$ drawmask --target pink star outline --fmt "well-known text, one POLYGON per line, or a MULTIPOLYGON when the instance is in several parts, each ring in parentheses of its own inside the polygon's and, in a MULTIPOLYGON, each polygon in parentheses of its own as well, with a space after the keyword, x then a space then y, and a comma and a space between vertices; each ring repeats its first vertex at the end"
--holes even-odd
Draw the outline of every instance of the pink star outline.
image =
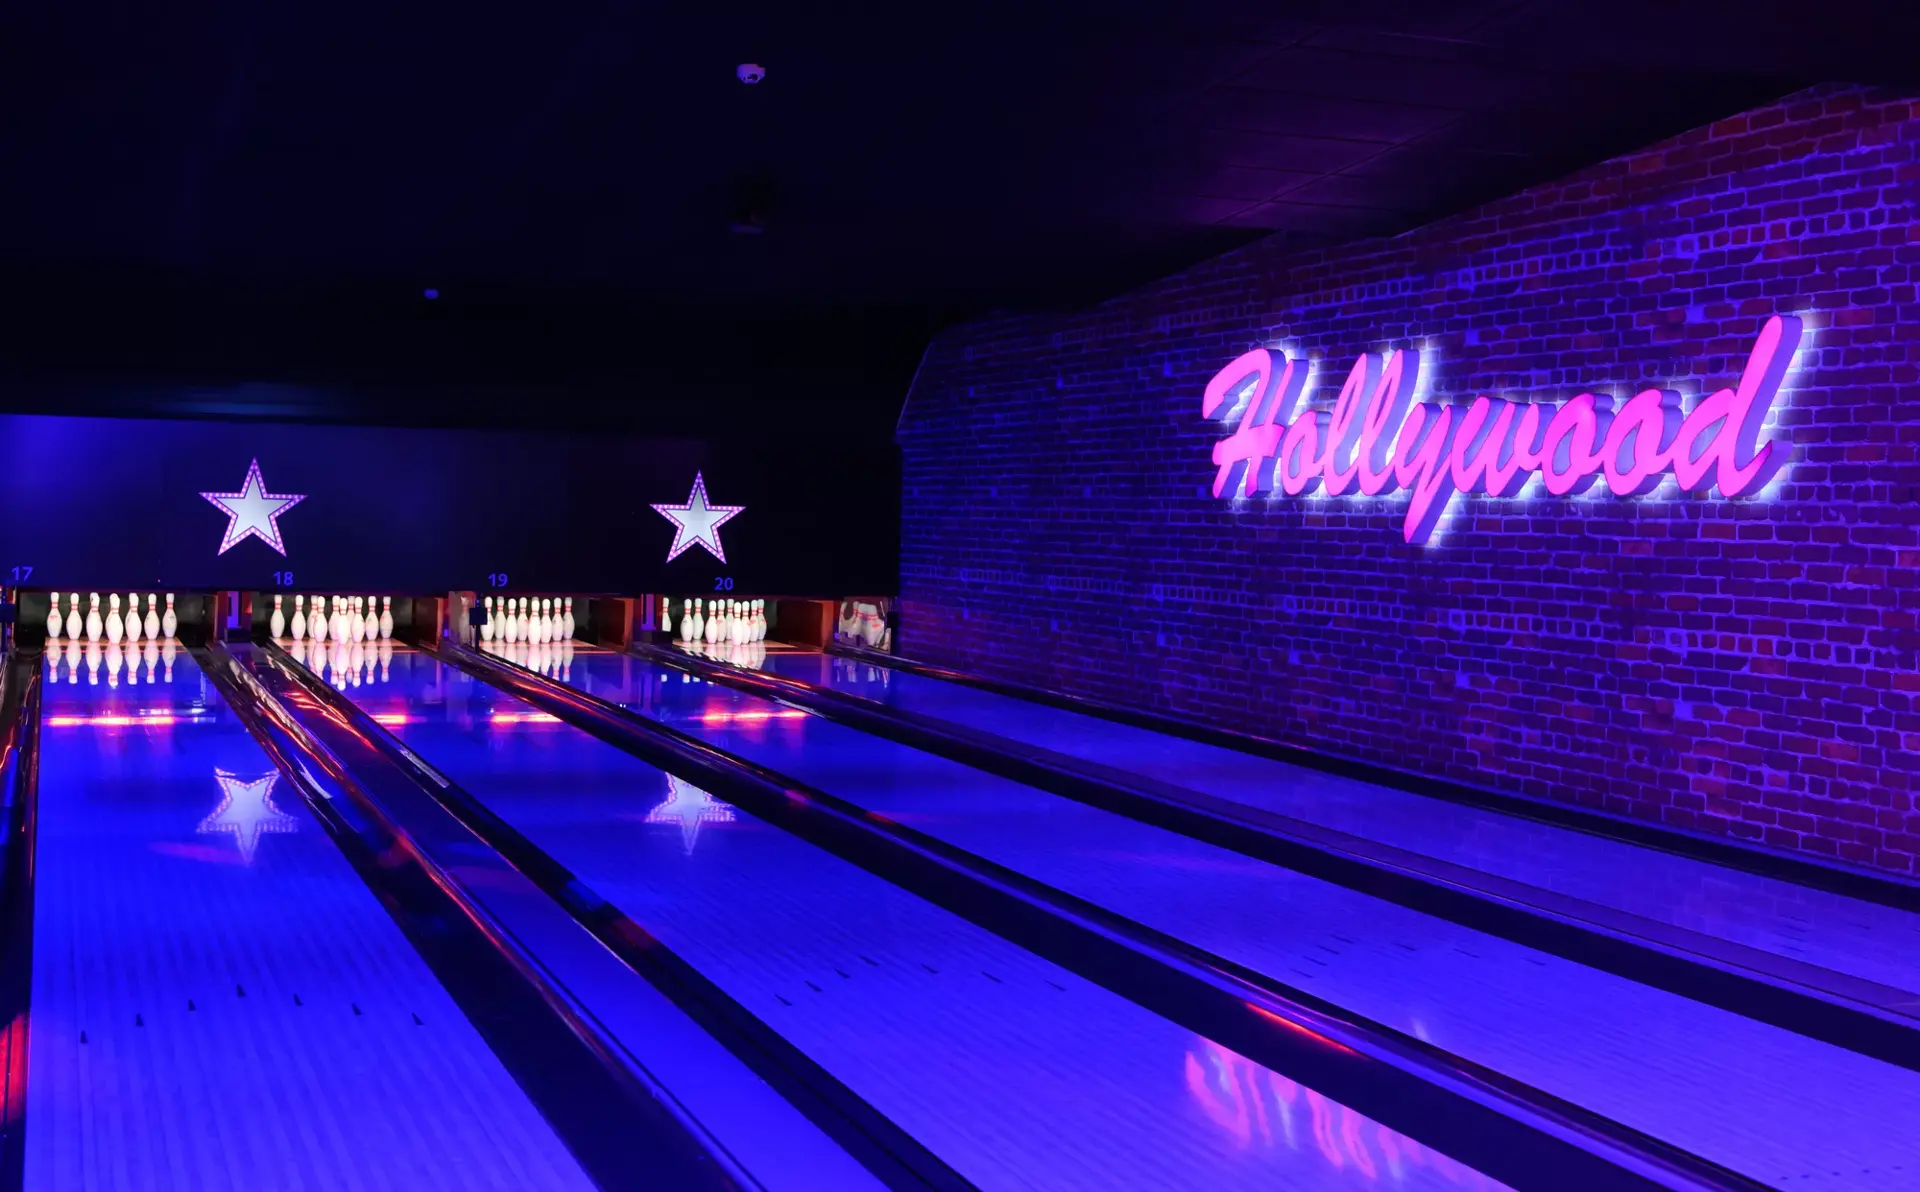
POLYGON ((249 536, 258 538, 284 557, 287 552, 277 524, 277 517, 305 499, 305 495, 266 493, 257 458, 251 462, 240 493, 202 492, 201 496, 228 514, 229 520, 218 554, 223 554, 249 536))
POLYGON ((681 505, 657 503, 651 505, 652 509, 676 523, 676 535, 666 560, 670 562, 693 545, 699 545, 723 564, 727 561, 719 535, 719 527, 744 510, 744 506, 713 505, 709 501, 702 474, 698 472, 686 503, 681 505))

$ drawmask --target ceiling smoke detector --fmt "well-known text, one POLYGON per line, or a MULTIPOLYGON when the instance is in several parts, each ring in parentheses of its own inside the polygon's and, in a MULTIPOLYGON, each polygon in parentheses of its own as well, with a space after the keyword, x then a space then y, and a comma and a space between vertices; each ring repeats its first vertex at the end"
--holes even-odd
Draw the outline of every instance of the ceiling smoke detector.
POLYGON ((766 70, 763 66, 752 63, 743 63, 736 66, 736 78, 742 83, 748 85, 755 85, 761 82, 766 76, 766 70))

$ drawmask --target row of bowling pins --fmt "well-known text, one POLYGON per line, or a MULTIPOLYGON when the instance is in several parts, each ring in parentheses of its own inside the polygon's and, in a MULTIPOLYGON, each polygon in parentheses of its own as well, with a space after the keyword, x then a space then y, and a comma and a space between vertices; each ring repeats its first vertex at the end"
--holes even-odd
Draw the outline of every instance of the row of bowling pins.
POLYGON ((295 640, 330 641, 340 643, 355 641, 371 641, 391 638, 394 623, 391 608, 391 597, 313 596, 311 617, 307 613, 303 595, 294 595, 291 622, 285 617, 281 595, 275 595, 269 625, 272 637, 277 640, 289 636, 295 640), (377 615, 373 611, 377 605, 381 609, 377 615))
MULTIPOLYGON (((764 600, 757 599, 752 601, 713 600, 710 608, 703 612, 701 599, 684 599, 678 631, 679 640, 685 642, 703 641, 711 645, 726 642, 737 644, 758 641, 765 637, 768 627, 764 611, 764 600)), ((663 596, 660 623, 664 631, 670 629, 670 600, 663 596)))
POLYGON ((488 620, 479 627, 482 641, 543 643, 569 640, 574 637, 576 624, 572 611, 572 598, 539 598, 530 603, 529 598, 502 598, 497 609, 492 596, 484 599, 488 620))
POLYGON ((295 638, 288 644, 288 651, 295 660, 340 690, 372 684, 375 680, 374 667, 379 666, 378 681, 387 681, 394 648, 391 639, 353 640, 341 642, 295 638))
MULTIPOLYGON (((103 649, 98 641, 90 641, 83 649, 78 639, 69 637, 65 649, 67 682, 77 685, 83 658, 85 663, 90 685, 99 685, 101 665, 105 663, 108 686, 117 688, 120 684, 121 671, 124 665, 128 684, 135 685, 141 683, 140 666, 145 664, 145 683, 173 682, 173 664, 179 647, 171 637, 161 641, 149 638, 143 646, 130 642, 124 649, 119 642, 111 642, 103 649), (156 679, 156 668, 164 664, 164 679, 156 679)), ((46 650, 47 682, 58 682, 62 653, 58 645, 50 643, 46 650)))
POLYGON ((836 626, 836 639, 891 652, 891 629, 886 625, 885 616, 878 605, 868 601, 842 601, 836 626))
POLYGON ((110 608, 104 620, 100 612, 101 600, 98 593, 90 594, 88 612, 83 622, 79 609, 79 593, 69 593, 69 612, 63 620, 59 611, 58 592, 49 594, 49 612, 46 626, 49 644, 59 640, 63 631, 69 640, 78 640, 84 632, 87 641, 96 642, 104 637, 109 643, 137 642, 144 636, 149 639, 174 638, 177 627, 173 593, 166 594, 164 616, 157 615, 155 594, 147 593, 145 619, 140 616, 138 594, 128 594, 128 614, 123 619, 119 594, 110 594, 110 608))
POLYGON ((569 638, 550 643, 517 641, 507 642, 496 640, 482 644, 481 650, 539 674, 565 682, 571 680, 571 664, 575 651, 575 643, 569 638))

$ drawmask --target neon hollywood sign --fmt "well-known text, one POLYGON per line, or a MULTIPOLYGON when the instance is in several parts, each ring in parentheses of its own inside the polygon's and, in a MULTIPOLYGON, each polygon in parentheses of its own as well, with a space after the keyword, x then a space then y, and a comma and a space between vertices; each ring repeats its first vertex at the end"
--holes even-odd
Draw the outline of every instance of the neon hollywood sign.
POLYGON ((1548 493, 1560 497, 1584 492, 1600 480, 1618 498, 1650 493, 1670 473, 1684 492, 1717 491, 1728 499, 1759 491, 1788 460, 1790 444, 1758 438, 1801 339, 1802 321, 1793 316, 1773 316, 1760 330, 1736 387, 1707 394, 1683 415, 1678 392, 1655 388, 1643 389, 1616 409, 1612 397, 1585 391, 1562 404, 1499 400, 1481 393, 1463 406, 1414 401, 1421 361, 1417 349, 1359 356, 1329 411, 1301 410, 1309 363, 1263 347, 1247 352, 1218 372, 1204 390, 1202 414, 1210 419, 1240 418, 1236 430, 1213 446, 1214 497, 1261 496, 1277 487, 1289 497, 1315 492, 1383 497, 1405 489, 1409 494, 1403 534, 1407 543, 1426 543, 1456 492, 1514 497, 1536 476, 1548 493))

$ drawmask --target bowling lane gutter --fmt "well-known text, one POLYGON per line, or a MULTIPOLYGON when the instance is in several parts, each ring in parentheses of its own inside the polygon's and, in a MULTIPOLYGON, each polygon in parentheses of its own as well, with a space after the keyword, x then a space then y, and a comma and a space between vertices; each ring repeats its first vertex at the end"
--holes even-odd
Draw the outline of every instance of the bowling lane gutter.
POLYGON ((328 749, 226 649, 216 647, 190 651, 211 682, 302 798, 432 971, 596 1185, 606 1191, 670 1186, 719 1192, 751 1186, 709 1151, 685 1122, 679 1120, 626 1069, 542 974, 537 964, 387 814, 394 776, 328 749))
POLYGON ((1630 818, 1570 804, 1494 790, 1320 752, 1268 738, 1031 685, 999 680, 836 642, 823 651, 829 654, 984 691, 1405 792, 1585 833, 1915 913, 1920 913, 1920 883, 1852 866, 1630 818))
POLYGON ((1914 994, 1500 878, 1196 791, 1058 753, 789 677, 748 670, 676 650, 641 644, 633 652, 646 659, 765 699, 785 702, 857 730, 1417 911, 1907 1069, 1920 1071, 1920 1021, 1887 1007, 1914 1006, 1914 994))
POLYGON ((36 848, 39 711, 42 678, 37 656, 16 653, 7 659, 0 710, 0 853, 0 1192, 16 1192, 24 1186, 27 1119, 27 1073, 32 973, 34 869, 36 848))
POLYGON ((259 649, 299 693, 289 693, 301 720, 357 754, 356 771, 385 770, 401 777, 412 789, 388 794, 395 800, 428 799, 544 893, 631 971, 657 989, 887 1187, 902 1192, 972 1192, 973 1185, 633 920, 448 777, 441 774, 359 706, 274 645, 259 649))
POLYGON ((792 834, 1317 1092, 1517 1189, 1756 1189, 1766 1186, 1676 1147, 1218 957, 658 723, 501 660, 444 642, 436 651, 442 659, 792 834))

